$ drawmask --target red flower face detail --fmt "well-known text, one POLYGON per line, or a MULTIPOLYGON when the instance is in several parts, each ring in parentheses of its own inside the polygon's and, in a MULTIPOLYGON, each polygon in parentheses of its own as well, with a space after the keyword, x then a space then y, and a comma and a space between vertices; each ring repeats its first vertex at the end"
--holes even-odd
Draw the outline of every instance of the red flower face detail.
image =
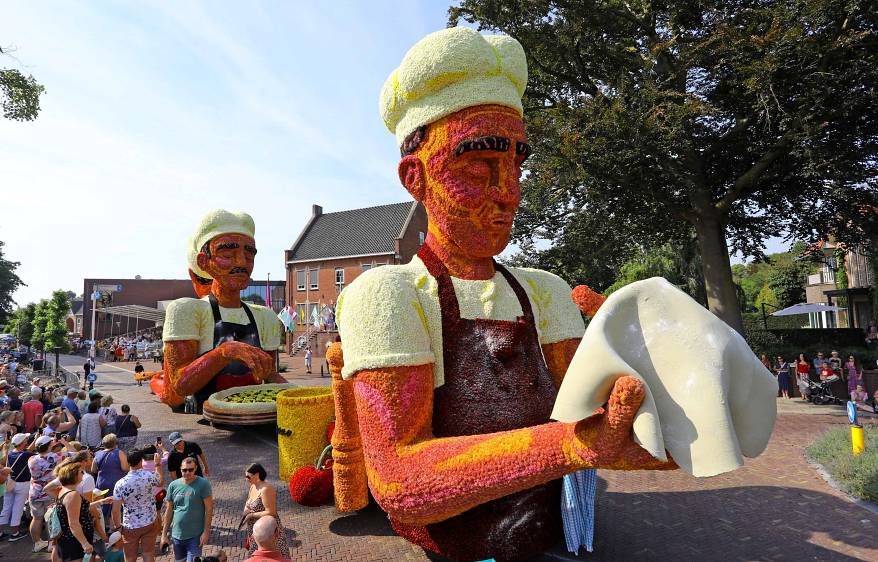
POLYGON ((416 153, 425 166, 425 186, 424 203, 429 215, 431 232, 442 240, 450 241, 466 254, 475 257, 491 257, 501 253, 509 241, 514 216, 520 202, 520 185, 521 165, 530 153, 523 121, 515 111, 501 106, 488 105, 468 108, 448 116, 430 125, 426 140, 416 153))
POLYGON ((254 262, 257 251, 254 239, 244 234, 224 234, 212 239, 209 244, 209 255, 202 252, 198 254, 198 265, 213 277, 215 283, 226 289, 243 290, 248 286, 254 266, 254 262))

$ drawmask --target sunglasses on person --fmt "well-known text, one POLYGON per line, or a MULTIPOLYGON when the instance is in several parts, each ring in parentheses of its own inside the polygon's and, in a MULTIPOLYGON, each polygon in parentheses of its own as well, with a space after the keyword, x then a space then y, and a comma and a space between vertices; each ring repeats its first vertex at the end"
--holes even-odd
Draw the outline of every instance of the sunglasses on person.
POLYGON ((196 469, 192 468, 183 468, 182 467, 181 472, 186 473, 191 472, 195 472, 196 469))

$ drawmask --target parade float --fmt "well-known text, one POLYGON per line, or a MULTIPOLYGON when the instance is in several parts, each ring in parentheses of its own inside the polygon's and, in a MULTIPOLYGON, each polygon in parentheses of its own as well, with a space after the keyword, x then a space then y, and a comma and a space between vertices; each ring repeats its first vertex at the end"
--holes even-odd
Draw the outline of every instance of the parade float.
MULTIPOLYGON (((399 535, 431 552, 454 560, 517 559, 536 556, 564 539, 572 552, 591 546, 591 519, 594 514, 594 470, 684 470, 699 477, 733 470, 765 448, 775 420, 775 384, 741 337, 716 317, 662 279, 647 280, 619 290, 606 300, 581 286, 573 291, 562 279, 544 271, 500 266, 492 259, 506 248, 518 203, 520 170, 529 153, 520 100, 528 81, 524 49, 511 37, 483 35, 464 27, 434 32, 416 44, 386 81, 380 99, 381 119, 396 137, 401 156, 397 174, 407 191, 425 206, 430 223, 425 244, 410 264, 379 267, 360 275, 339 297, 338 320, 341 339, 329 352, 336 425, 332 441, 336 506, 343 512, 365 506, 367 486, 399 535), (586 332, 581 312, 593 317, 586 332)), ((287 419, 279 400, 278 432, 294 432, 300 422, 312 425, 311 450, 298 461, 310 465, 319 451, 317 433, 330 414, 327 406, 323 418, 287 419)), ((281 433, 279 440, 281 461, 298 446, 281 433)), ((322 466, 309 467, 312 481, 326 483, 322 466)))

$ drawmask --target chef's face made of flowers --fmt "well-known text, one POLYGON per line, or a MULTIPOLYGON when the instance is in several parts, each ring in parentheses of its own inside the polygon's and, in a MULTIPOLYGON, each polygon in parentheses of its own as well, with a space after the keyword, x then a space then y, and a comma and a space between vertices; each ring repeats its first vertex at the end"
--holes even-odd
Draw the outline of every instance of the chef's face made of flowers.
POLYGON ((515 110, 500 105, 481 105, 458 111, 414 132, 403 147, 404 155, 398 167, 400 179, 415 199, 423 203, 428 213, 430 237, 444 247, 473 258, 487 258, 500 254, 509 242, 513 219, 519 204, 521 166, 530 152, 522 119, 515 110))
POLYGON ((257 251, 254 239, 244 234, 223 234, 212 239, 206 246, 207 252, 202 249, 197 258, 199 267, 209 274, 222 291, 227 292, 239 291, 247 288, 254 266, 254 262, 257 251))

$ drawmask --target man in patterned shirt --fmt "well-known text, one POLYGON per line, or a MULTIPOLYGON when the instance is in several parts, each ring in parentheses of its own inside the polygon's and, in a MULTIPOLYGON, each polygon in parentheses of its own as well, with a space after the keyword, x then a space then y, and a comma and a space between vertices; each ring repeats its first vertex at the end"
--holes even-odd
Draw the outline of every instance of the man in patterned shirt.
POLYGON ((155 502, 154 488, 164 486, 164 478, 161 469, 161 461, 159 453, 155 455, 155 471, 143 470, 144 453, 139 449, 134 449, 128 455, 128 462, 131 469, 129 473, 116 483, 113 493, 113 531, 121 529, 123 541, 123 550, 126 561, 136 561, 138 549, 142 550, 145 562, 154 561, 154 547, 159 528, 155 502))

